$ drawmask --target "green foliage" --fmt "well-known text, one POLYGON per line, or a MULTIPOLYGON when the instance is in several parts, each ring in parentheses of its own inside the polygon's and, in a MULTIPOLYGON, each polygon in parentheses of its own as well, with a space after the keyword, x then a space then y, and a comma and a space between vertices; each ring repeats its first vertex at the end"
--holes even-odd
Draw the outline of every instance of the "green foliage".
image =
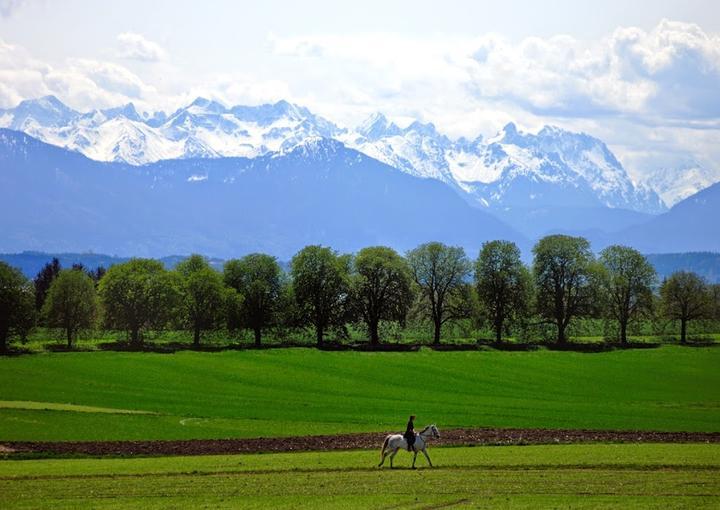
MULTIPOLYGON (((581 237, 549 236, 536 243, 532 273, 521 263, 518 247, 504 240, 485 243, 475 264, 474 285, 468 277, 472 266, 461 248, 428 242, 407 253, 406 259, 387 247, 367 247, 355 255, 340 255, 327 247, 309 246, 297 253, 288 275, 270 255, 254 254, 227 262, 223 276, 214 271, 213 263, 196 254, 179 264, 178 269, 167 274, 156 261, 144 261, 131 266, 123 264, 104 279, 102 266, 89 274, 95 281, 108 281, 103 285, 101 314, 106 328, 122 328, 137 347, 152 328, 158 341, 177 345, 188 342, 180 331, 157 336, 158 329, 168 325, 189 331, 196 347, 202 337, 215 347, 254 339, 255 343, 308 345, 311 328, 318 346, 326 336, 339 343, 379 342, 381 337, 403 343, 440 343, 440 339, 461 343, 511 342, 534 343, 555 340, 560 343, 602 341, 613 336, 625 344, 629 336, 645 341, 671 342, 670 329, 678 326, 685 340, 688 327, 695 340, 711 339, 719 330, 710 321, 720 320, 720 286, 705 286, 702 314, 682 319, 677 306, 653 294, 655 274, 645 258, 633 249, 612 245, 595 261, 588 242, 581 237), (216 332, 226 328, 225 337, 216 332)), ((60 263, 50 263, 36 277, 36 300, 41 300, 45 283, 54 279, 60 263)), ((90 341, 82 347, 98 348, 90 341)), ((36 340, 30 348, 39 351, 36 340)), ((105 330, 96 334, 113 336, 105 330)))
POLYGON ((58 258, 54 257, 51 262, 45 264, 38 273, 33 282, 35 290, 35 305, 38 312, 42 310, 46 297, 52 283, 61 271, 61 266, 58 258))
POLYGON ((98 313, 98 305, 94 282, 84 271, 75 269, 61 271, 53 281, 47 294, 42 310, 42 314, 48 326, 64 329, 67 347, 71 348, 74 340, 82 329, 89 329, 93 327, 98 313))
POLYGON ((181 297, 179 301, 180 321, 182 325, 193 333, 193 342, 196 347, 200 344, 201 336, 204 331, 215 329, 221 325, 225 316, 227 300, 221 276, 218 272, 211 268, 206 259, 199 255, 193 255, 177 265, 175 271, 178 275, 181 297))
POLYGON ((619 324, 619 338, 622 343, 627 343, 627 330, 630 322, 652 312, 653 304, 653 289, 657 281, 657 276, 654 268, 641 253, 634 249, 623 246, 614 245, 604 249, 601 253, 600 260, 603 270, 600 280, 603 292, 604 301, 610 316, 619 324))
POLYGON ((503 331, 508 331, 510 326, 513 322, 527 316, 532 298, 532 283, 529 271, 522 263, 519 249, 514 243, 507 241, 493 241, 484 243, 475 265, 475 283, 479 300, 489 317, 495 332, 495 338, 498 343, 502 340, 503 331))
POLYGON ((294 256, 291 262, 291 274, 300 321, 315 326, 317 344, 322 345, 325 333, 330 326, 344 325, 349 305, 349 276, 351 259, 347 256, 339 256, 330 248, 315 245, 305 247, 294 256))
POLYGON ((462 298, 468 295, 465 283, 465 279, 471 271, 471 265, 462 247, 450 247, 438 242, 431 242, 420 246, 408 252, 407 259, 415 282, 419 288, 426 313, 434 325, 434 333, 433 340, 436 345, 440 343, 442 325, 453 319, 465 317, 468 309, 467 302, 462 298))
POLYGON ((250 328, 254 333, 256 345, 260 346, 262 330, 276 323, 282 288, 282 271, 275 258, 264 254, 250 254, 238 260, 231 260, 226 263, 224 269, 224 278, 225 284, 234 289, 242 296, 242 303, 236 311, 237 323, 242 327, 250 328))
POLYGON ((159 329, 167 325, 175 315, 180 298, 177 280, 158 261, 149 259, 132 259, 125 263, 112 266, 101 280, 99 286, 99 292, 105 315, 106 326, 127 331, 132 345, 138 346, 142 344, 142 334, 144 330, 151 328, 159 329))
POLYGON ((597 304, 599 271, 595 265, 589 243, 585 238, 560 235, 553 235, 542 238, 533 249, 534 257, 533 268, 537 297, 537 310, 541 317, 555 325, 557 333, 557 343, 562 344, 567 342, 566 331, 572 320, 579 316, 592 313, 597 304))
POLYGON ((23 341, 34 325, 35 320, 34 292, 30 282, 24 277, 20 271, 0 261, 0 352, 5 352, 11 339, 18 337, 23 341))
POLYGON ((692 320, 712 316, 713 294, 704 281, 694 273, 680 271, 673 274, 663 282, 660 288, 660 304, 663 315, 670 319, 679 320, 681 325, 681 342, 685 344, 687 323, 692 320))
POLYGON ((365 248, 358 253, 354 260, 354 269, 351 282, 353 307, 365 323, 367 327, 371 343, 376 344, 380 342, 379 327, 381 321, 394 321, 404 324, 407 312, 412 300, 412 279, 406 261, 392 249, 387 247, 378 246, 365 248))

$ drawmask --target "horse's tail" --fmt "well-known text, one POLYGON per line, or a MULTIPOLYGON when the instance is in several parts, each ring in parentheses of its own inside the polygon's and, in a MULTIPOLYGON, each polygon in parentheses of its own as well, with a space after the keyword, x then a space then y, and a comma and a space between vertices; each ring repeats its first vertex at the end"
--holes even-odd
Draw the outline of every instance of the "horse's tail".
POLYGON ((389 442, 389 440, 390 436, 388 434, 385 439, 382 446, 381 453, 381 459, 384 457, 385 451, 389 442))

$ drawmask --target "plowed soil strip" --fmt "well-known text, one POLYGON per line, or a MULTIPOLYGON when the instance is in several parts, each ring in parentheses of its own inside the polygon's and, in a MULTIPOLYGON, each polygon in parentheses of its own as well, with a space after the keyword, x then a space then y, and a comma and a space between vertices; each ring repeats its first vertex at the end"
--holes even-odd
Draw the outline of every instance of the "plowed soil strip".
MULTIPOLYGON (((264 438, 197 440, 69 442, 0 442, 0 455, 35 453, 69 455, 108 456, 155 455, 199 455, 301 451, 317 451, 380 448, 386 433, 357 433, 351 434, 316 436, 301 436, 286 438, 264 438)), ((505 445, 534 444, 559 444, 605 442, 640 443, 645 442, 668 443, 720 443, 720 432, 705 433, 695 432, 604 431, 588 430, 506 429, 454 429, 442 431, 441 439, 433 440, 432 445, 443 446, 505 445)))

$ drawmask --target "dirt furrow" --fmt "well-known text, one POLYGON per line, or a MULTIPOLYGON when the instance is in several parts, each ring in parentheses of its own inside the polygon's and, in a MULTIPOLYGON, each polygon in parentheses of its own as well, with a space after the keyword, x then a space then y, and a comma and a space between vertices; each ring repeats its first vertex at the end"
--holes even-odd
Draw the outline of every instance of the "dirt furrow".
MULTIPOLYGON (((52 442, 0 442, 0 455, 39 453, 66 455, 113 456, 152 455, 201 455, 270 452, 315 451, 380 448, 386 433, 382 432, 290 437, 286 438, 212 439, 192 440, 52 442)), ((648 442, 676 443, 691 442, 720 443, 720 433, 631 431, 565 430, 530 429, 454 429, 441 431, 441 438, 432 441, 433 446, 551 444, 606 442, 641 443, 648 442)))

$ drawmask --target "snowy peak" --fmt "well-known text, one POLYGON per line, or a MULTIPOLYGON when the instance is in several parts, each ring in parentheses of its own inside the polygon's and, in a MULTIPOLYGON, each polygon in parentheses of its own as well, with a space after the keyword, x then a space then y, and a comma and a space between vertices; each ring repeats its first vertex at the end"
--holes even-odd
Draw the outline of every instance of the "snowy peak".
POLYGON ((314 117, 307 109, 294 105, 284 100, 271 104, 266 104, 255 106, 248 106, 238 105, 231 108, 230 111, 238 120, 257 123, 258 125, 265 126, 272 124, 280 120, 284 119, 292 121, 299 121, 314 117))
POLYGON ((194 114, 220 114, 226 112, 225 106, 216 101, 200 97, 198 97, 187 107, 183 109, 194 114))
POLYGON ((132 103, 118 107, 79 113, 63 105, 56 97, 49 97, 24 101, 12 110, 0 110, 0 127, 7 127, 28 133, 48 143, 78 151, 93 159, 104 161, 122 161, 137 165, 145 164, 162 159, 239 156, 254 157, 268 153, 288 150, 311 137, 336 137, 343 133, 337 126, 304 108, 285 101, 255 106, 235 106, 229 108, 215 100, 199 97, 186 106, 178 109, 169 116, 162 112, 141 115, 132 103))
POLYGON ((500 132, 485 143, 481 137, 471 141, 464 139, 453 141, 438 132, 433 124, 416 121, 404 129, 388 132, 386 118, 376 114, 358 127, 359 138, 347 137, 347 143, 370 156, 418 177, 438 179, 461 191, 470 201, 482 206, 494 208, 521 207, 550 207, 566 203, 576 206, 602 206, 656 213, 665 210, 662 201, 652 191, 635 185, 619 162, 603 142, 587 135, 574 133, 550 126, 545 127, 536 134, 521 132, 514 123, 507 123, 500 132))
POLYGON ((275 157, 281 157, 288 155, 296 158, 300 158, 307 162, 315 162, 320 161, 327 162, 335 155, 347 149, 344 144, 334 139, 315 136, 306 139, 301 143, 287 150, 272 156, 275 157))
POLYGON ((423 123, 419 121, 413 121, 408 127, 403 130, 403 134, 414 134, 432 139, 436 139, 442 141, 442 142, 449 141, 444 135, 439 134, 435 127, 433 123, 423 123))
POLYGON ((120 115, 134 121, 141 121, 141 118, 136 109, 133 103, 129 103, 125 105, 125 106, 103 110, 104 115, 105 115, 109 118, 113 118, 120 115))
POLYGON ((652 213, 662 212, 666 207, 655 191, 660 192, 668 205, 717 181, 718 177, 698 167, 643 176, 635 183, 609 148, 598 138, 548 125, 536 132, 523 132, 511 121, 497 135, 487 140, 481 138, 452 140, 438 131, 434 124, 415 121, 403 129, 380 113, 373 114, 353 130, 343 129, 303 107, 281 100, 271 104, 226 106, 216 100, 200 97, 168 116, 163 112, 140 114, 133 104, 81 113, 66 106, 53 95, 42 98, 22 101, 16 108, 0 111, 0 126, 22 131, 53 145, 69 148, 99 161, 120 161, 141 165, 164 159, 236 157, 252 158, 279 153, 287 154, 297 147, 309 156, 332 149, 321 145, 334 140, 415 177, 441 180, 473 204, 493 208, 587 204, 652 213))
POLYGON ((375 141, 381 138, 389 136, 397 136, 401 134, 401 129, 395 124, 391 122, 381 113, 374 113, 364 121, 357 127, 357 132, 370 141, 375 141))
POLYGON ((78 112, 68 107, 53 95, 42 97, 38 99, 24 100, 13 110, 13 119, 9 127, 13 129, 24 130, 28 127, 61 127, 72 121, 72 119, 78 116, 78 112))

